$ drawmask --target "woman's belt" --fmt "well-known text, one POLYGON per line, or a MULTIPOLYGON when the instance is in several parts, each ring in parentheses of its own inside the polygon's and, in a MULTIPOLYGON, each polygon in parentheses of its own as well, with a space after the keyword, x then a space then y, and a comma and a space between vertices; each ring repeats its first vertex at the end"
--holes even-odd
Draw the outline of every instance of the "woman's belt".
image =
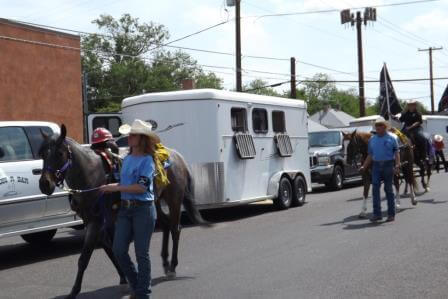
POLYGON ((146 200, 146 201, 131 199, 130 200, 122 199, 121 202, 120 206, 124 208, 128 208, 141 206, 151 204, 153 201, 146 200))

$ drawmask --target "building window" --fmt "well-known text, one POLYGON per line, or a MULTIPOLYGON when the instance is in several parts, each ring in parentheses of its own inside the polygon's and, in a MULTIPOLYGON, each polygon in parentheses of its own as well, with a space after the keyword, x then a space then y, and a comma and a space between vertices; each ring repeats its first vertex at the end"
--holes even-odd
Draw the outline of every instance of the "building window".
POLYGON ((264 109, 255 108, 252 112, 253 129, 255 133, 267 133, 268 131, 268 122, 267 111, 264 109))
POLYGON ((231 111, 231 122, 232 130, 235 132, 247 132, 247 114, 246 109, 242 108, 232 108, 231 111))
POLYGON ((285 115, 283 111, 273 111, 272 113, 273 131, 276 133, 284 133, 286 132, 285 119, 285 115))

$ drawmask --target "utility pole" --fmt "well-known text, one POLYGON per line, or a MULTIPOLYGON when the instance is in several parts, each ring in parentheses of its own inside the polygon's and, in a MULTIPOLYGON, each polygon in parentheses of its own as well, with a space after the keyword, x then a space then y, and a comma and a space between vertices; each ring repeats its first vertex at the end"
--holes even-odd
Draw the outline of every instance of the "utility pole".
POLYGON ((427 51, 429 52, 429 62, 430 82, 430 86, 431 106, 431 114, 434 114, 435 112, 434 94, 433 81, 433 65, 432 54, 433 50, 441 50, 444 48, 440 47, 438 48, 430 47, 426 49, 419 49, 420 52, 427 51))
POLYGON ((83 137, 84 143, 88 143, 89 142, 88 131, 87 126, 88 128, 88 116, 89 112, 88 101, 88 73, 84 71, 82 78, 83 82, 82 86, 83 110, 83 124, 84 122, 83 131, 84 135, 83 137))
POLYGON ((241 57, 241 27, 240 8, 241 0, 235 0, 235 6, 236 17, 235 21, 236 27, 236 88, 238 92, 242 92, 242 78, 241 57))
POLYGON ((290 98, 295 99, 297 98, 296 89, 296 61, 294 57, 291 57, 290 61, 291 73, 291 81, 290 79, 291 87, 290 98))
POLYGON ((356 11, 356 16, 348 9, 341 11, 341 24, 350 23, 352 27, 356 25, 357 33, 357 39, 358 61, 358 75, 359 85, 360 117, 365 116, 365 96, 364 81, 363 58, 362 35, 362 22, 366 26, 368 21, 376 21, 376 8, 366 7, 364 13, 362 17, 361 11, 356 11))

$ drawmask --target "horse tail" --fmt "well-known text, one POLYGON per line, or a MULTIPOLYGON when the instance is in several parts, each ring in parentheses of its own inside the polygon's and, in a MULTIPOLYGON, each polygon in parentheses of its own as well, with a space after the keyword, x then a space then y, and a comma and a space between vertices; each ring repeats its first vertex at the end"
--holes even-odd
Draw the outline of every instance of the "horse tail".
POLYGON ((194 198, 194 182, 191 174, 189 170, 188 172, 187 177, 187 183, 184 197, 183 202, 184 207, 190 219, 196 224, 200 225, 201 226, 210 227, 213 225, 212 224, 202 218, 202 217, 195 205, 194 198))

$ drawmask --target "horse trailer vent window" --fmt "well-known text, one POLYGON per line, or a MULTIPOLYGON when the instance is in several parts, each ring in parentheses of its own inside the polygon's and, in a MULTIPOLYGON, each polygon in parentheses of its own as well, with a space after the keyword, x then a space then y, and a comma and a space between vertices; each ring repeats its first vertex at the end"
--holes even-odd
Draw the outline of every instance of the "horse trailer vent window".
POLYGON ((277 147, 279 156, 282 157, 288 157, 292 156, 293 152, 293 150, 289 135, 285 134, 277 134, 274 139, 277 147))
POLYGON ((273 131, 276 133, 285 133, 286 131, 285 119, 285 115, 283 111, 273 111, 272 114, 272 119, 273 131))
POLYGON ((246 109, 242 108, 232 108, 231 111, 231 122, 232 130, 235 132, 243 132, 243 133, 247 132, 247 114, 246 109))
POLYGON ((241 159, 251 159, 255 158, 256 154, 256 152, 254 142, 252 135, 243 133, 236 133, 234 137, 236 149, 238 154, 241 159))
POLYGON ((253 130, 256 133, 267 133, 268 131, 268 122, 267 111, 264 109, 255 108, 252 112, 253 130))
POLYGON ((114 138, 120 136, 120 134, 118 130, 121 125, 121 120, 120 118, 115 116, 109 117, 98 116, 93 119, 93 124, 92 122, 93 129, 99 128, 100 127, 108 129, 112 134, 114 138))

